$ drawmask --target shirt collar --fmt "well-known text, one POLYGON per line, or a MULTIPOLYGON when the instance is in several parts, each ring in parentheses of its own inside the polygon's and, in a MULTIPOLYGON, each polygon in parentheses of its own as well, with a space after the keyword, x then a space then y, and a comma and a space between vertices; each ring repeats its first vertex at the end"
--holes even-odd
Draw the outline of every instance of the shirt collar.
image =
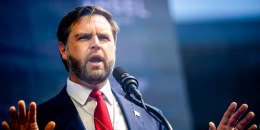
MULTIPOLYGON (((67 79, 67 91, 70 96, 76 100, 82 105, 84 105, 87 100, 88 99, 90 94, 92 90, 93 89, 90 89, 82 85, 76 83, 72 81, 68 78, 67 79)), ((113 95, 111 89, 110 83, 108 80, 107 83, 99 90, 103 92, 104 96, 103 96, 105 101, 106 99, 111 105, 113 101, 113 95)))

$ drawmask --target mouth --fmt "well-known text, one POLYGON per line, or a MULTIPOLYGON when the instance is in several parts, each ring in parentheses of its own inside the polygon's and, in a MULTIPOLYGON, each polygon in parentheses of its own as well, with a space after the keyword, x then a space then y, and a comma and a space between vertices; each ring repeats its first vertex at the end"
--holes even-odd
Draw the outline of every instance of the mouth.
POLYGON ((92 55, 88 61, 92 63, 96 63, 103 62, 103 58, 99 55, 92 55))

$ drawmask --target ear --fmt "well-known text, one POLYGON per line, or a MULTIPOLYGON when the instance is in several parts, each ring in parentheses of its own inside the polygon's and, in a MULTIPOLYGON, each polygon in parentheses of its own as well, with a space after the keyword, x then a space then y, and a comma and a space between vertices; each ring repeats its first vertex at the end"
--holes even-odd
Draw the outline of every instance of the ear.
POLYGON ((62 57, 63 60, 67 60, 66 49, 65 45, 60 41, 59 42, 59 47, 60 53, 62 57))

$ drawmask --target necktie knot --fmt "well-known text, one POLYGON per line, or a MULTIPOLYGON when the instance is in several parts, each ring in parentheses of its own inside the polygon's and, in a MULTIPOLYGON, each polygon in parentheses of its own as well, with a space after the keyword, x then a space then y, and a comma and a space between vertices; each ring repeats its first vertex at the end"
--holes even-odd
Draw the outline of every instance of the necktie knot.
POLYGON ((94 90, 90 93, 90 97, 97 99, 103 95, 104 94, 100 91, 98 90, 94 90))

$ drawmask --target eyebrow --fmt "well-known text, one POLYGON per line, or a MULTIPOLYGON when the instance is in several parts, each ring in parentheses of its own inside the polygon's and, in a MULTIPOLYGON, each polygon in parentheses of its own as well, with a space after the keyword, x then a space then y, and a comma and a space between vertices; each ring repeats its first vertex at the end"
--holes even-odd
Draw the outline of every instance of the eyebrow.
POLYGON ((76 38, 78 38, 82 36, 91 36, 93 34, 91 33, 78 33, 73 36, 76 38))
MULTIPOLYGON (((78 33, 73 36, 76 38, 76 39, 83 36, 87 37, 91 37, 92 35, 92 33, 78 33)), ((102 32, 97 34, 99 36, 105 36, 109 37, 109 33, 105 32, 102 32)))
POLYGON ((99 33, 96 35, 101 36, 109 36, 109 33, 99 33))

